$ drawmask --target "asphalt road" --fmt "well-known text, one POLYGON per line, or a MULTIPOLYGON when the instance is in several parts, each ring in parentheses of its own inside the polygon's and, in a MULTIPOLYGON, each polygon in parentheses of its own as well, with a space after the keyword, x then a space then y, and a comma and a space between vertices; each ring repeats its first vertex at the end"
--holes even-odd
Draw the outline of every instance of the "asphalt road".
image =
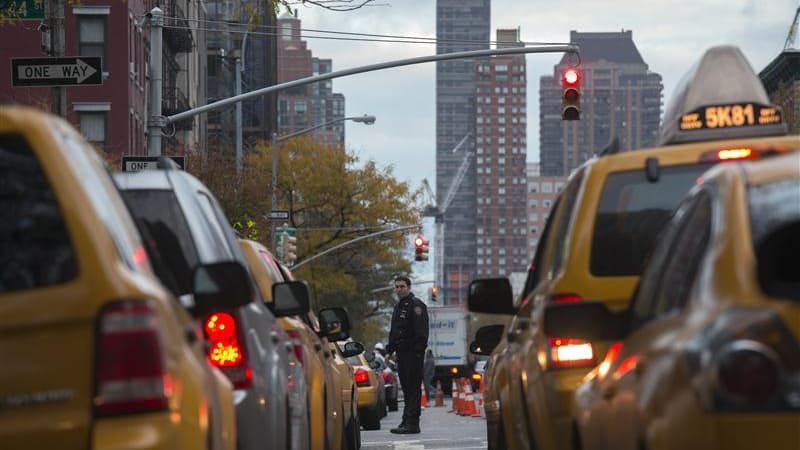
POLYGON ((484 417, 465 417, 446 412, 450 409, 450 399, 446 398, 444 407, 429 407, 423 410, 420 427, 422 433, 414 435, 398 435, 392 434, 388 431, 400 424, 402 417, 402 402, 398 412, 390 412, 381 422, 381 430, 375 431, 362 431, 362 450, 412 450, 435 449, 454 449, 477 450, 487 448, 486 433, 486 423, 484 417))

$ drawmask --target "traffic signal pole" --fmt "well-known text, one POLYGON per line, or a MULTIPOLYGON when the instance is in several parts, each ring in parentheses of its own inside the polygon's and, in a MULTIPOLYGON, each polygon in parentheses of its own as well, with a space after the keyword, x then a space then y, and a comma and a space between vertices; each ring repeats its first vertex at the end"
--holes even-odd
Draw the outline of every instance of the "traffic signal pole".
POLYGON ((161 116, 160 111, 161 92, 160 83, 162 76, 160 63, 163 25, 163 11, 156 7, 151 10, 151 41, 150 70, 151 80, 160 82, 157 90, 151 83, 151 94, 151 103, 158 101, 158 105, 151 105, 151 112, 148 122, 148 153, 152 156, 161 155, 161 128, 171 123, 190 118, 200 114, 271 93, 295 87, 340 77, 398 67, 438 61, 500 55, 536 53, 579 53, 579 47, 574 44, 563 44, 541 45, 526 47, 501 48, 449 53, 397 60, 362 66, 299 79, 255 90, 166 117, 161 116), (157 44, 159 51, 155 56, 153 52, 157 44), (153 59, 158 59, 159 63, 155 64, 153 59), (156 11, 159 19, 156 21, 156 11))

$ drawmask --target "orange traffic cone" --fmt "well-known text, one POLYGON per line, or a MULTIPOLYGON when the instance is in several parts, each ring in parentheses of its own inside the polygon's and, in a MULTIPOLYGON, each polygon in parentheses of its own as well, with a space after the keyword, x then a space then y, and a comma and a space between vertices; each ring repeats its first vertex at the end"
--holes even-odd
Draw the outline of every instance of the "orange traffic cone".
POLYGON ((475 417, 477 413, 478 418, 481 414, 476 411, 475 402, 472 390, 471 383, 469 380, 465 380, 464 384, 465 394, 465 402, 463 410, 463 415, 467 416, 471 416, 475 417))
POLYGON ((451 403, 451 410, 447 412, 458 413, 458 391, 459 393, 458 385, 455 378, 452 380, 451 403))
POLYGON ((426 408, 428 402, 425 388, 423 383, 421 383, 421 408, 426 408))
POLYGON ((443 407, 444 405, 443 392, 441 386, 441 382, 437 380, 435 395, 435 407, 443 407))

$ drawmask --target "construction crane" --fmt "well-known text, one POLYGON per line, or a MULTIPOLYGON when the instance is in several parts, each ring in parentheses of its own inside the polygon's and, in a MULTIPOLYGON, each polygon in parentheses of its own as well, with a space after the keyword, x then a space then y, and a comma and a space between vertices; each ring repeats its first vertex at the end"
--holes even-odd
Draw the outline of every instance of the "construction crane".
POLYGON ((800 17, 800 7, 799 5, 796 11, 794 18, 791 25, 784 45, 784 50, 793 49, 795 48, 795 42, 798 25, 798 17, 800 17))
MULTIPOLYGON (((425 208, 423 212, 423 216, 430 217, 434 217, 435 221, 434 252, 435 268, 434 279, 434 286, 439 287, 444 287, 444 245, 445 229, 444 217, 458 190, 465 177, 471 163, 473 151, 467 151, 462 159, 461 163, 440 205, 436 201, 436 197, 427 179, 422 179, 422 184, 430 199, 429 203, 425 208)), ((465 135, 457 145, 453 148, 452 153, 456 153, 464 144, 472 133, 470 132, 465 135)))

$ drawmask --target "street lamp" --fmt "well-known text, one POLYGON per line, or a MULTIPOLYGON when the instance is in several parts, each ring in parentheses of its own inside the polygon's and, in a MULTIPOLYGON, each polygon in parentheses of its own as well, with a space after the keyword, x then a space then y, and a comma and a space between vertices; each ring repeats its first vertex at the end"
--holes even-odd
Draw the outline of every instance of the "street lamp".
MULTIPOLYGON (((278 161, 277 154, 280 143, 297 136, 322 128, 338 123, 350 120, 354 122, 363 123, 367 125, 371 125, 375 123, 376 117, 372 115, 366 115, 360 116, 342 117, 298 131, 278 137, 276 132, 272 132, 272 187, 271 206, 270 211, 274 211, 277 201, 276 193, 277 189, 277 173, 278 161)), ((275 223, 273 219, 271 228, 273 245, 275 241, 274 237, 275 229, 275 223)))

